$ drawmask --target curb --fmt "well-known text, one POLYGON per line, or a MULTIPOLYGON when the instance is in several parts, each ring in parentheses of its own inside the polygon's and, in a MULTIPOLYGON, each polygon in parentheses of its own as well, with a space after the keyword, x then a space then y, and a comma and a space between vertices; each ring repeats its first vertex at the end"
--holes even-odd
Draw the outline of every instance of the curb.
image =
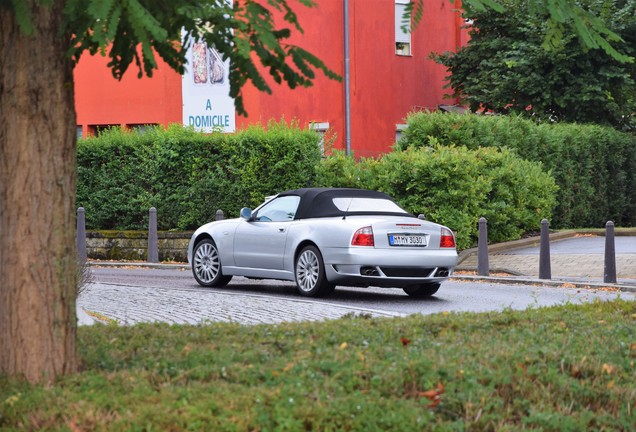
POLYGON ((157 263, 139 262, 131 261, 133 262, 115 261, 106 261, 90 260, 87 261, 87 265, 91 267, 111 267, 115 268, 128 267, 135 267, 155 269, 170 270, 189 270, 190 266, 187 264, 179 264, 157 263))
MULTIPOLYGON (((568 279, 544 279, 532 278, 522 275, 514 277, 498 277, 471 275, 458 275, 454 274, 448 280, 479 282, 485 282, 505 284, 530 285, 535 285, 549 287, 587 289, 606 289, 617 290, 624 292, 636 293, 636 286, 619 283, 614 284, 599 282, 579 281, 568 279)), ((492 271, 509 273, 510 271, 501 269, 492 271)))

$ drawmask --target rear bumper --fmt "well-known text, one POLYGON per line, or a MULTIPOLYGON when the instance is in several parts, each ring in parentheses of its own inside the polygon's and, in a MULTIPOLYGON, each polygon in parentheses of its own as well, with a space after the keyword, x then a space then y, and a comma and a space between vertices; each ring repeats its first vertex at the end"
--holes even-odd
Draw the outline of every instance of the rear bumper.
POLYGON ((331 282, 340 285, 393 287, 402 288, 413 285, 442 282, 452 274, 457 262, 457 254, 454 249, 444 250, 429 250, 357 248, 328 248, 322 251, 327 279, 331 282))

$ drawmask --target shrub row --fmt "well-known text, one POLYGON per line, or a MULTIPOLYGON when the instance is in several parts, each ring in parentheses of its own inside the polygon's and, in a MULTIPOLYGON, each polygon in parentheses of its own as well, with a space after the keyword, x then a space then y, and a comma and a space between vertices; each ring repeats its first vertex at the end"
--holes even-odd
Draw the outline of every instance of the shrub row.
POLYGON ((166 130, 158 128, 142 133, 113 129, 93 138, 80 140, 78 144, 78 172, 77 205, 86 208, 86 223, 88 229, 147 229, 149 207, 156 207, 158 215, 158 228, 162 230, 176 229, 181 230, 192 229, 213 218, 217 209, 223 209, 226 215, 236 218, 241 207, 258 205, 267 194, 285 189, 310 186, 314 184, 316 166, 321 158, 318 135, 314 132, 301 129, 295 124, 270 122, 266 130, 261 126, 253 126, 234 134, 202 134, 175 124, 166 130))
POLYGON ((489 221, 489 238, 495 242, 519 238, 522 233, 536 229, 541 218, 549 218, 556 191, 553 179, 542 171, 541 164, 523 160, 510 151, 484 148, 469 151, 466 147, 436 146, 390 153, 378 159, 355 159, 338 152, 321 160, 317 134, 282 122, 268 124, 268 131, 257 125, 231 135, 216 133, 206 135, 175 125, 165 130, 158 128, 145 133, 136 133, 115 129, 78 143, 78 186, 77 203, 86 209, 86 221, 88 229, 147 229, 149 207, 157 208, 159 230, 189 230, 213 219, 217 209, 221 209, 230 217, 235 217, 242 206, 256 206, 267 195, 287 189, 310 186, 355 187, 383 190, 393 196, 406 209, 414 214, 423 213, 430 219, 449 226, 458 233, 458 247, 471 247, 476 240, 478 218, 484 215, 489 221))
POLYGON ((423 213, 428 219, 448 226, 457 232, 457 245, 462 249, 470 247, 477 242, 477 220, 482 216, 488 219, 489 239, 494 242, 518 239, 524 232, 537 230, 540 220, 551 216, 557 188, 552 177, 543 171, 541 163, 531 162, 522 159, 506 149, 481 148, 474 150, 461 147, 435 145, 419 149, 413 147, 387 154, 379 159, 362 159, 358 161, 341 153, 336 153, 323 161, 319 170, 318 180, 321 185, 333 187, 360 187, 381 190, 392 196, 407 210, 414 214, 423 213))
POLYGON ((424 147, 438 144, 464 146, 470 149, 485 147, 510 148, 524 159, 542 162, 545 169, 553 175, 559 188, 552 226, 560 228, 591 227, 604 226, 607 220, 613 220, 617 225, 636 226, 636 135, 620 132, 611 128, 592 125, 566 124, 538 124, 515 116, 485 116, 435 113, 415 113, 408 116, 408 127, 395 149, 402 150, 411 147, 424 147))

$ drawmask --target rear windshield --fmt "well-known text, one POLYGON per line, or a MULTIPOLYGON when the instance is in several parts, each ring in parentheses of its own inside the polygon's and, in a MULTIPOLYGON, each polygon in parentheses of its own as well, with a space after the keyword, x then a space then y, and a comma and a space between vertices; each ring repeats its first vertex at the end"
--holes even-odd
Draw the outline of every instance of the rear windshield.
POLYGON ((334 205, 340 210, 347 213, 366 212, 408 213, 397 205, 397 204, 390 200, 386 199, 351 197, 340 197, 338 198, 333 198, 334 205))

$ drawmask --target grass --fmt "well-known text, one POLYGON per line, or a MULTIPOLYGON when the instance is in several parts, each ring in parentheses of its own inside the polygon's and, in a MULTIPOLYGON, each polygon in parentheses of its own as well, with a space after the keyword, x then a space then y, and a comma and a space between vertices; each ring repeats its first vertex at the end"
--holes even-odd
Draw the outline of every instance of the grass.
POLYGON ((634 430, 636 423, 636 302, 618 301, 482 314, 466 313, 387 319, 352 316, 333 321, 251 326, 216 324, 196 326, 172 326, 164 324, 146 324, 129 327, 102 325, 79 328, 79 353, 83 367, 82 373, 60 378, 54 386, 31 386, 20 380, 0 377, 0 430, 53 430, 76 431, 99 430, 154 431, 209 430, 222 431, 379 431, 450 430, 505 431, 528 430, 634 430))

